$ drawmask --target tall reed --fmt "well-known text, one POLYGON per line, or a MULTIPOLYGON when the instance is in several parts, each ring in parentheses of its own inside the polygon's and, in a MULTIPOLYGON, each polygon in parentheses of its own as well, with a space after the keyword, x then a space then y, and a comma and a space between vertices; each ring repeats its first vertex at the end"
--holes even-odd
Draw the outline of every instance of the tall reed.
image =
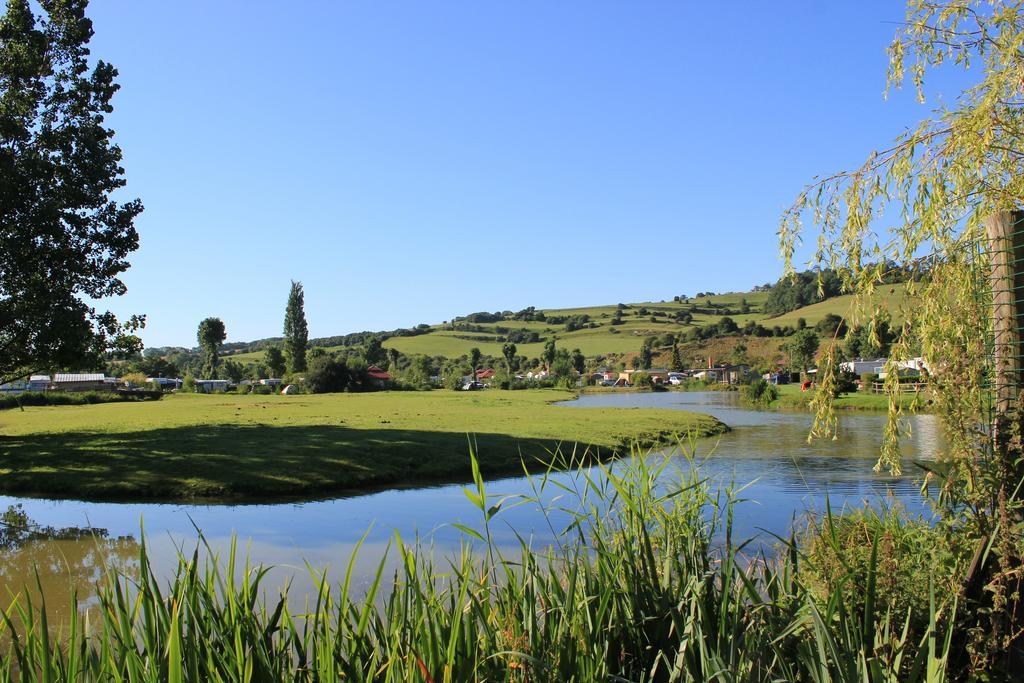
POLYGON ((775 681, 945 681, 951 634, 947 626, 956 604, 931 590, 927 616, 880 609, 876 540, 861 592, 835 590, 823 596, 807 586, 800 547, 791 539, 773 556, 733 539, 731 519, 738 492, 710 487, 692 462, 676 474, 673 460, 637 455, 612 465, 576 469, 570 478, 542 475, 531 478, 532 495, 496 498, 489 492, 473 459, 474 482, 465 494, 481 514, 479 527, 461 527, 465 540, 459 552, 442 559, 396 535, 390 549, 401 562, 394 577, 386 577, 387 556, 381 560, 367 590, 354 590, 355 553, 339 586, 316 574, 318 587, 305 610, 290 610, 286 594, 268 600, 267 568, 250 566, 232 547, 226 558, 183 555, 172 579, 162 580, 153 574, 143 541, 137 579, 112 576, 100 587, 98 605, 58 630, 48 623, 45 603, 21 599, 2 615, 7 650, 0 665, 0 681, 775 681), (523 537, 513 552, 497 545, 491 532, 504 510, 516 505, 544 505, 570 515, 570 524, 548 546, 537 550, 523 537), (912 620, 927 624, 921 633, 909 627, 912 620), (848 604, 849 595, 864 596, 860 604, 848 604))

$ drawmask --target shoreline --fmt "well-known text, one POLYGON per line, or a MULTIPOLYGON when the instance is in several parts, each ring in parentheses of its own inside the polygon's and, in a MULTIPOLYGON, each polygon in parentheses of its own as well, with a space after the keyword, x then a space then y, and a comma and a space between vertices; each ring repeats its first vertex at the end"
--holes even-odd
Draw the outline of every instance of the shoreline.
POLYGON ((706 414, 664 409, 575 408, 571 413, 551 404, 579 397, 573 392, 556 390, 465 392, 436 391, 282 396, 182 395, 151 403, 29 408, 4 422, 0 434, 0 494, 50 500, 216 504, 229 505, 303 501, 368 494, 384 490, 471 482, 470 451, 476 452, 484 477, 493 478, 611 460, 637 448, 663 447, 689 435, 701 438, 728 432, 730 427, 706 414), (55 411, 60 411, 61 424, 54 425, 55 411))

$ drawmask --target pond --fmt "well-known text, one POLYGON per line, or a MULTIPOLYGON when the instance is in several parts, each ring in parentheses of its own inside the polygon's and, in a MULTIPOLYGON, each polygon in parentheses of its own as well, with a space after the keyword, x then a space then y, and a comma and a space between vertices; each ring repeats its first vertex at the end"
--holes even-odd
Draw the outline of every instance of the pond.
MULTIPOLYGON (((479 512, 465 499, 462 484, 376 492, 366 495, 292 504, 244 505, 121 504, 0 497, 0 510, 19 503, 34 522, 55 527, 90 526, 107 530, 107 538, 28 542, 18 550, 0 552, 0 597, 35 582, 32 566, 37 565, 50 608, 60 614, 87 603, 104 561, 130 574, 136 566, 140 529, 144 529, 149 555, 159 573, 172 573, 180 548, 191 554, 201 529, 210 548, 225 555, 234 537, 238 539, 240 553, 256 563, 276 566, 268 581, 276 587, 291 581, 293 599, 300 600, 313 583, 306 566, 327 572, 329 580, 341 580, 354 547, 366 535, 356 561, 356 574, 365 586, 397 531, 406 543, 418 537, 439 556, 456 549, 466 538, 452 523, 480 528, 479 512), (73 590, 79 592, 77 606, 69 600, 73 590)), ((770 543, 772 533, 785 535, 795 520, 809 512, 823 512, 827 498, 834 510, 847 506, 901 504, 914 513, 929 514, 918 493, 922 470, 913 464, 933 459, 942 442, 934 416, 909 416, 906 421, 910 433, 903 439, 906 476, 896 477, 874 473, 885 415, 856 413, 840 415, 840 440, 806 443, 812 416, 805 413, 751 410, 741 406, 734 391, 590 394, 562 405, 568 410, 587 406, 680 409, 712 414, 733 428, 728 434, 695 442, 701 475, 719 484, 748 485, 735 515, 734 538, 758 537, 770 543)), ((517 549, 516 532, 542 547, 571 519, 568 513, 550 512, 547 518, 538 505, 524 505, 503 511, 492 526, 498 544, 517 549)), ((524 476, 488 481, 489 494, 532 494, 529 482, 524 476)), ((556 492, 549 489, 541 499, 550 504, 556 492)), ((557 480, 569 483, 571 474, 554 474, 557 480)))

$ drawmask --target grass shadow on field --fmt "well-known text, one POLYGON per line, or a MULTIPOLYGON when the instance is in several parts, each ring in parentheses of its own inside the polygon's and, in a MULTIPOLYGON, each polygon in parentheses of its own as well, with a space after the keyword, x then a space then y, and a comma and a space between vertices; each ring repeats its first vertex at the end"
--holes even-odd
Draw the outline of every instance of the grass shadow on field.
MULTIPOLYGON (((44 433, 21 436, 0 436, 0 493, 90 499, 145 500, 218 499, 233 503, 243 499, 298 499, 398 485, 463 482, 471 479, 468 436, 464 433, 392 429, 355 429, 337 426, 199 425, 116 433, 78 432, 44 433)), ((520 438, 499 434, 475 434, 482 473, 492 475, 521 473, 523 460, 540 469, 560 443, 553 441, 520 438)), ((612 450, 591 448, 594 457, 611 457, 612 450)), ((570 454, 575 445, 562 444, 570 454)))

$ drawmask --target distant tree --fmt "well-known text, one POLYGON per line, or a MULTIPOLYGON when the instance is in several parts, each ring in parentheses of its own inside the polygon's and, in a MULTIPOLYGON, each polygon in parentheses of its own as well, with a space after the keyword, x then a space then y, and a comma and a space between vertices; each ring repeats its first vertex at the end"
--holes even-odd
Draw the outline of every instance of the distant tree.
POLYGON ((264 360, 269 371, 272 377, 279 378, 285 374, 287 365, 286 358, 284 354, 280 348, 276 346, 269 346, 265 351, 264 356, 264 360))
POLYGON ((828 313, 815 326, 815 332, 820 336, 824 338, 843 337, 846 332, 846 323, 842 317, 833 313, 828 313))
POLYGON ((407 380, 412 385, 422 388, 429 388, 431 384, 431 379, 433 372, 433 363, 430 357, 423 355, 417 355, 412 358, 408 371, 407 380))
POLYGON ((556 384, 568 388, 574 386, 576 382, 572 360, 569 352, 565 349, 559 349, 551 365, 550 374, 556 384))
POLYGON ((473 347, 470 351, 469 356, 469 360, 471 368, 471 381, 476 381, 477 377, 477 372, 482 356, 482 354, 479 348, 473 347))
POLYGON ((727 335, 739 333, 739 327, 731 317, 726 316, 721 318, 717 324, 718 333, 721 335, 727 335))
POLYGON ((517 357, 516 359, 517 348, 514 343, 505 343, 502 348, 502 352, 506 362, 506 369, 511 382, 514 370, 517 368, 517 357))
POLYGON ((387 349, 388 368, 392 373, 397 372, 399 360, 402 354, 397 349, 393 348, 387 349))
POLYGON ((321 354, 310 358, 309 363, 304 375, 304 381, 307 388, 313 393, 325 393, 340 392, 349 387, 351 379, 349 369, 345 360, 334 357, 328 354, 321 354))
POLYGON ((176 377, 180 373, 178 366, 173 362, 162 357, 157 356, 155 357, 143 357, 134 363, 135 369, 149 377, 176 377))
POLYGON ((819 345, 819 337, 813 330, 805 328, 796 332, 790 340, 783 346, 783 350, 789 354, 791 365, 797 369, 803 374, 813 362, 819 345))
POLYGON ((805 318, 801 317, 799 317, 797 321, 797 329, 799 330, 803 329, 807 327, 807 323, 805 318))
POLYGON ((386 356, 386 352, 383 347, 381 337, 374 336, 367 340, 364 350, 363 357, 368 365, 378 365, 383 363, 386 356))
POLYGON ((858 325, 846 335, 845 355, 849 358, 875 358, 888 356, 892 346, 897 340, 897 331, 893 330, 888 320, 883 319, 876 321, 873 331, 869 325, 858 325))
POLYGON ((36 2, 9 0, 0 18, 0 384, 48 367, 93 365, 110 350, 126 357, 142 349, 135 331, 144 325, 144 316, 134 316, 123 326, 111 312, 98 312, 90 302, 124 294, 127 289, 118 276, 129 268, 127 257, 139 247, 134 221, 144 208, 137 199, 119 205, 114 197, 125 184, 121 150, 113 141, 114 132, 104 124, 118 85, 116 68, 90 55, 89 42, 93 34, 91 21, 85 15, 86 2, 36 2))
POLYGON ((546 369, 550 372, 552 363, 554 362, 556 355, 555 339, 552 339, 545 343, 542 355, 542 358, 545 364, 546 369))
POLYGON ((740 310, 741 314, 746 314, 750 313, 750 305, 745 297, 741 299, 740 310))
POLYGON ((218 361, 219 348, 226 338, 226 329, 223 321, 215 317, 209 317, 200 322, 197 333, 197 339, 204 358, 203 370, 207 377, 215 377, 218 361))
POLYGON ((225 379, 227 379, 234 383, 236 383, 242 380, 245 374, 245 368, 239 362, 228 359, 224 361, 221 367, 221 373, 225 379))
POLYGON ((686 325, 692 323, 693 317, 692 313, 689 311, 681 310, 676 312, 675 319, 680 323, 686 325))
POLYGON ((586 365, 586 359, 581 350, 577 348, 572 351, 571 358, 571 362, 574 369, 581 374, 585 371, 586 365))
POLYGON ((650 369, 653 361, 653 347, 654 337, 646 337, 640 350, 640 369, 650 369))
POLYGON ((304 311, 304 290, 301 282, 292 281, 287 302, 284 323, 284 334, 288 363, 288 370, 293 373, 305 371, 307 366, 306 352, 308 341, 308 327, 304 311))
POLYGON ((670 369, 675 372, 681 372, 685 369, 681 355, 679 345, 675 344, 672 349, 671 367, 670 369))

